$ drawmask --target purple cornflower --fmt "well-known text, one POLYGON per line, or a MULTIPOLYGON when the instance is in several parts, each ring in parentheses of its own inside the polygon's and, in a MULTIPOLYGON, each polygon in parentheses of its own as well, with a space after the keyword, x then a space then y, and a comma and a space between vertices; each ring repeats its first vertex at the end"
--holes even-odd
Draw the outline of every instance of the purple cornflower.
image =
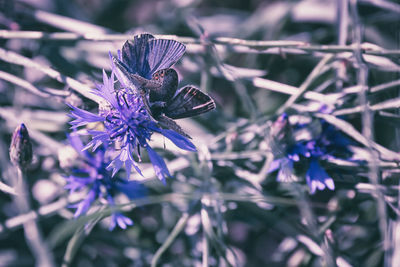
POLYGON ((287 115, 283 114, 272 126, 272 134, 278 130, 287 130, 279 140, 274 140, 281 143, 282 148, 280 153, 275 153, 275 159, 271 164, 269 172, 273 172, 278 170, 277 181, 291 181, 295 180, 295 163, 301 164, 308 164, 306 175, 306 181, 310 189, 312 195, 318 190, 323 190, 326 188, 332 190, 336 189, 332 178, 324 169, 320 164, 320 161, 338 157, 347 158, 351 155, 348 146, 352 143, 349 139, 343 135, 333 126, 321 119, 316 122, 320 126, 319 130, 314 131, 315 125, 307 124, 298 124, 290 127, 287 115), (304 135, 304 132, 308 132, 308 138, 301 137, 297 141, 295 136, 304 135))
POLYGON ((124 164, 126 169, 127 177, 129 176, 133 166, 140 175, 141 171, 135 163, 135 155, 140 159, 140 148, 145 148, 153 165, 156 174, 160 180, 164 182, 166 177, 171 177, 163 159, 149 146, 148 142, 154 132, 160 133, 169 139, 177 146, 182 149, 190 151, 196 151, 195 146, 187 138, 172 130, 159 128, 157 123, 150 118, 140 98, 133 94, 128 94, 121 90, 116 91, 114 88, 114 72, 112 72, 110 79, 103 70, 103 84, 97 86, 98 90, 93 92, 104 99, 105 103, 97 115, 81 109, 71 106, 72 110, 71 117, 75 119, 70 123, 73 129, 95 122, 102 122, 105 127, 101 130, 89 130, 88 133, 92 136, 92 140, 88 143, 84 149, 92 147, 94 152, 102 143, 107 146, 111 144, 120 149, 118 154, 107 167, 107 169, 113 169, 113 176, 124 164))
MULTIPOLYGON (((76 208, 74 216, 75 218, 85 214, 96 200, 100 200, 111 206, 115 205, 114 196, 119 193, 125 194, 129 199, 133 199, 145 196, 146 192, 145 187, 136 181, 129 181, 118 177, 112 178, 111 176, 111 172, 107 170, 106 149, 102 146, 98 148, 95 154, 90 154, 87 150, 83 150, 84 146, 80 139, 77 135, 70 135, 68 138, 70 144, 78 153, 82 160, 80 166, 77 168, 71 170, 71 175, 65 178, 67 182, 65 188, 71 191, 70 193, 87 190, 86 197, 82 200, 71 207, 76 208)), ((120 228, 125 229, 129 225, 133 224, 132 220, 118 212, 113 212, 111 216, 110 230, 114 229, 117 224, 120 228)))

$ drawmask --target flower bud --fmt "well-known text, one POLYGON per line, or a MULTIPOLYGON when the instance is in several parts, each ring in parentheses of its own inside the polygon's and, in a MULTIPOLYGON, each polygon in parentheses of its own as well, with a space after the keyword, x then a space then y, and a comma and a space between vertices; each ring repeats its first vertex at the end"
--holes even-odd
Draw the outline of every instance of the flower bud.
POLYGON ((29 135, 28 131, 25 125, 23 123, 16 128, 13 134, 10 147, 10 158, 12 163, 17 166, 21 168, 25 168, 31 163, 32 157, 32 146, 29 135))

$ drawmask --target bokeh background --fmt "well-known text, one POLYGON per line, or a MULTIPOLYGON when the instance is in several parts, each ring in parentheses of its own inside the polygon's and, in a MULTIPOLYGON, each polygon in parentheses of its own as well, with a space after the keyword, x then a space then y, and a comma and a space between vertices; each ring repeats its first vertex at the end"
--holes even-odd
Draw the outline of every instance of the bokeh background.
MULTIPOLYGON (((315 78, 308 88, 327 97, 361 84, 357 51, 373 51, 362 59, 368 73, 366 81, 368 88, 394 81, 394 85, 380 91, 345 94, 329 104, 335 110, 354 108, 367 101, 372 105, 389 101, 390 107, 368 113, 348 112, 340 115, 358 131, 396 153, 400 148, 398 127, 400 120, 396 105, 399 95, 399 80, 400 3, 396 1, 350 0, 324 1, 320 0, 288 1, 237 0, 225 1, 178 0, 113 1, 90 0, 0 0, 0 178, 3 183, 10 184, 16 173, 9 160, 8 150, 13 130, 21 121, 27 125, 33 143, 34 159, 26 178, 31 206, 44 238, 58 266, 149 266, 160 247, 165 246, 165 251, 158 255, 158 266, 399 266, 399 243, 398 162, 387 160, 375 168, 363 162, 326 163, 325 168, 334 179, 336 187, 335 191, 325 190, 310 196, 303 176, 294 184, 276 182, 276 173, 268 175, 266 165, 269 127, 290 94, 281 91, 299 88, 323 57, 331 53, 334 57, 324 73, 315 78), (68 103, 96 111, 97 105, 77 92, 64 78, 70 77, 92 88, 101 81, 102 69, 110 72, 109 51, 115 55, 127 38, 144 32, 181 41, 187 45, 187 52, 175 67, 179 74, 181 85, 194 84, 214 98, 217 105, 216 111, 178 122, 193 138, 199 153, 186 153, 176 150, 162 139, 153 141, 165 158, 174 177, 164 185, 155 178, 146 155, 141 166, 146 170, 144 183, 148 188, 148 195, 124 213, 136 223, 125 230, 108 231, 107 218, 93 216, 75 220, 67 202, 74 202, 64 189, 65 164, 70 160, 66 138, 69 128, 68 103), (11 51, 32 60, 28 63, 3 52, 11 51), (280 41, 276 43, 253 43, 248 40, 280 41), (50 67, 64 76, 45 71, 44 67, 50 67), (51 35, 58 32, 71 33, 70 37, 51 35), (370 178, 374 173, 377 177, 376 184, 370 178), (361 114, 371 116, 368 121, 361 114)), ((35 260, 25 240, 22 222, 29 219, 19 216, 12 195, 0 191, 0 266, 35 266, 35 260)), ((313 107, 309 100, 301 97, 297 102, 307 109, 289 107, 289 114, 312 117, 313 107)), ((144 180, 134 175, 132 179, 144 180)))

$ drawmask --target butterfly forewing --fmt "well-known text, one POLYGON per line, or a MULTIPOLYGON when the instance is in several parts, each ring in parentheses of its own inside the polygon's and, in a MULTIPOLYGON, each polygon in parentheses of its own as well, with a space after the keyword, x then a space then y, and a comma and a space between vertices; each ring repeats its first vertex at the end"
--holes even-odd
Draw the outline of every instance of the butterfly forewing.
POLYGON ((149 47, 148 45, 149 41, 154 39, 154 36, 150 34, 142 34, 134 37, 134 40, 125 42, 122 49, 122 62, 126 64, 128 67, 129 72, 138 74, 146 78, 150 79, 152 77, 148 77, 149 70, 150 70, 148 62, 149 51, 149 47))
POLYGON ((174 97, 167 104, 167 106, 164 111, 164 114, 170 118, 174 119, 178 119, 183 118, 194 116, 204 113, 211 110, 215 108, 215 104, 211 97, 194 87, 190 86, 185 87, 180 89, 174 97))
POLYGON ((185 45, 177 41, 164 39, 155 39, 153 35, 149 34, 140 34, 142 35, 135 36, 133 41, 128 41, 123 45, 122 52, 122 62, 126 64, 128 67, 129 72, 139 75, 150 80, 152 74, 159 70, 169 68, 177 62, 181 58, 185 51, 185 45))
POLYGON ((158 81, 154 80, 149 80, 145 78, 144 78, 138 74, 134 74, 130 73, 127 66, 122 62, 116 58, 112 56, 113 63, 115 66, 115 73, 121 83, 125 88, 126 89, 131 91, 131 93, 137 93, 142 90, 152 90, 161 87, 162 83, 158 81))
POLYGON ((115 67, 114 72, 118 79, 122 85, 126 89, 132 92, 133 93, 137 92, 139 89, 139 85, 137 81, 130 78, 131 74, 127 66, 122 62, 115 57, 112 57, 112 60, 115 67))
POLYGON ((166 69, 172 67, 182 56, 185 52, 186 46, 179 42, 173 40, 161 39, 153 39, 148 42, 148 62, 151 74, 157 71, 162 69, 166 69))

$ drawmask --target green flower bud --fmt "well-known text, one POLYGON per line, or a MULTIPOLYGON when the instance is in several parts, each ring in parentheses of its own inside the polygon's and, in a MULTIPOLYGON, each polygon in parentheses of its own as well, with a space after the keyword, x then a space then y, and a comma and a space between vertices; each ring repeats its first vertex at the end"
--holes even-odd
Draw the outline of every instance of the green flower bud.
POLYGON ((12 163, 22 169, 26 168, 31 162, 32 158, 32 146, 29 135, 28 131, 25 125, 23 123, 16 128, 13 134, 10 147, 10 158, 12 163))

